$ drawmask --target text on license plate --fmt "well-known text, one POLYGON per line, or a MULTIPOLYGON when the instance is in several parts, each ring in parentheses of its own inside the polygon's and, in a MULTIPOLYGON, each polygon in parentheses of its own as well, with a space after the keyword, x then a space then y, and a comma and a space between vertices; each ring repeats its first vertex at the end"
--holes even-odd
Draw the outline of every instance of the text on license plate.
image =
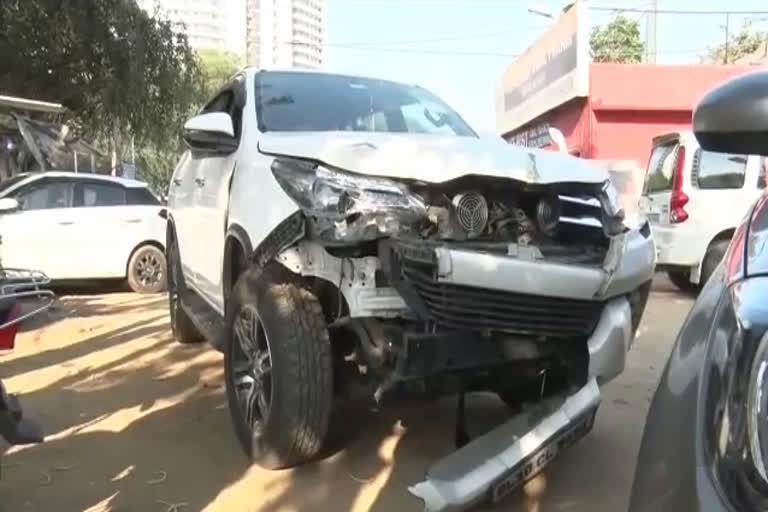
POLYGON ((586 435, 592 429, 597 408, 594 409, 583 415, 566 429, 549 440, 547 444, 523 460, 502 477, 491 489, 491 498, 493 502, 497 502, 537 474, 553 460, 559 452, 567 448, 586 435))

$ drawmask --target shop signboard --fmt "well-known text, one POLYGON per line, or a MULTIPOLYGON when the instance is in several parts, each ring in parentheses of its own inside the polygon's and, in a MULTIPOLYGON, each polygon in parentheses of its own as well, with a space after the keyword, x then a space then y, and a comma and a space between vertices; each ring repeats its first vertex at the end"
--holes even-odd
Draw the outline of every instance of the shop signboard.
POLYGON ((552 27, 507 68, 497 89, 496 107, 497 129, 501 135, 508 134, 546 112, 576 97, 587 97, 589 90, 589 33, 590 27, 588 10, 584 0, 578 0, 556 20, 552 27))

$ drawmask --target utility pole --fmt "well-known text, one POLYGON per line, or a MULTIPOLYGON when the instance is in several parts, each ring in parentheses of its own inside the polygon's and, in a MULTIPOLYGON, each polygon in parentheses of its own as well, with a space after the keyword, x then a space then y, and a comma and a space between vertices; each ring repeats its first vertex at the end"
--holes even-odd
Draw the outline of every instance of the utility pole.
POLYGON ((646 26, 646 62, 650 64, 655 64, 657 55, 657 27, 658 5, 658 0, 653 0, 651 8, 647 15, 646 26))

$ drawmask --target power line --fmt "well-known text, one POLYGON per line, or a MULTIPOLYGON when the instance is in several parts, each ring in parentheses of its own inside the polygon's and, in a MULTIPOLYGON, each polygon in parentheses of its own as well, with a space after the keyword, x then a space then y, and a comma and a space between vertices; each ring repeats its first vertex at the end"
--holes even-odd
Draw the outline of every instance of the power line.
POLYGON ((516 27, 494 32, 489 32, 451 36, 438 37, 429 39, 407 40, 385 41, 351 42, 335 43, 344 45, 363 46, 390 45, 405 44, 414 44, 438 42, 453 41, 458 41, 491 37, 513 33, 518 33, 532 31, 538 31, 547 28, 547 26, 539 26, 535 27, 528 27, 523 29, 516 27))
POLYGON ((599 11, 621 12, 640 13, 674 14, 687 15, 760 15, 768 14, 768 11, 750 11, 720 10, 692 10, 670 9, 647 9, 635 8, 613 7, 590 7, 590 10, 599 11))
MULTIPOLYGON (((511 58, 521 57, 522 53, 486 52, 478 51, 444 50, 427 49, 396 48, 377 46, 360 46, 345 44, 325 43, 327 44, 312 43, 308 43, 296 41, 290 41, 283 44, 298 46, 323 47, 337 48, 360 51, 385 52, 409 54, 424 54, 458 56, 485 56, 511 58)), ((708 48, 696 48, 698 49, 668 51, 658 53, 662 54, 690 54, 708 51, 708 48)), ((612 54, 617 56, 630 55, 635 55, 636 52, 627 51, 612 54)))

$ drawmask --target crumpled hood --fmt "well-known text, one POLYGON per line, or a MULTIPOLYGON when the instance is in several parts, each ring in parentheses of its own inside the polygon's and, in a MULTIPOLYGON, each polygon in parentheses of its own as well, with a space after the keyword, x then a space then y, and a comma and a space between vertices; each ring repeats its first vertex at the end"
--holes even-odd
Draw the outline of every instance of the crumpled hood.
POLYGON ((514 179, 533 184, 545 184, 559 182, 602 183, 608 179, 607 171, 578 158, 560 153, 510 145, 501 140, 466 137, 405 134, 346 132, 261 133, 258 146, 261 153, 311 159, 345 170, 371 175, 436 183, 452 180, 467 175, 479 175, 514 179))

